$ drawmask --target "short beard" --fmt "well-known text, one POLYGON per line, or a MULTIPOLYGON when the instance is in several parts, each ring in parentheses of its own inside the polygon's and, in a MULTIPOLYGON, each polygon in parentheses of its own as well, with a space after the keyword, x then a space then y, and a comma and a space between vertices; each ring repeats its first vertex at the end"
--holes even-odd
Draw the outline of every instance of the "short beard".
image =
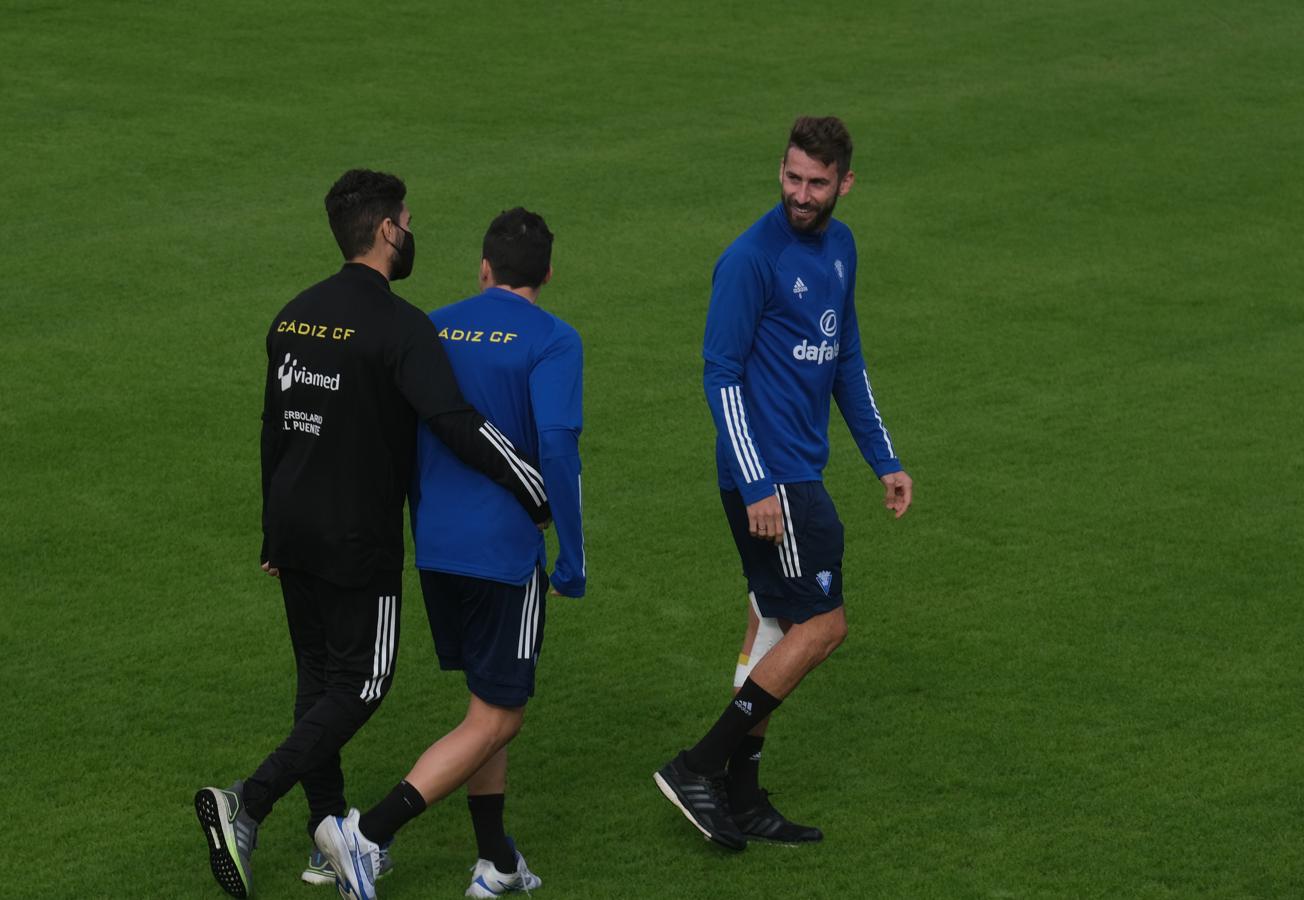
POLYGON ((836 192, 826 207, 820 208, 810 223, 804 225, 794 221, 792 215, 792 211, 786 196, 781 188, 780 197, 786 218, 791 228, 799 233, 814 234, 822 232, 826 227, 833 214, 838 198, 836 192))

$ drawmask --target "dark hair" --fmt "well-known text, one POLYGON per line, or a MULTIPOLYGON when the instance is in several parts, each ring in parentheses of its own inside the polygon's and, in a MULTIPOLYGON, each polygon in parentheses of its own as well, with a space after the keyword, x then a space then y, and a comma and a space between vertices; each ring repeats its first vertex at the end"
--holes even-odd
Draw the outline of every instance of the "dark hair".
POLYGON ((402 180, 392 175, 364 169, 353 169, 344 173, 334 184, 325 197, 325 205, 331 229, 345 259, 352 259, 365 253, 371 249, 377 227, 387 217, 398 223, 407 189, 402 180))
POLYGON ((484 237, 482 257, 489 263, 495 283, 511 287, 537 288, 542 285, 550 266, 551 249, 554 237, 542 217, 521 207, 503 212, 492 221, 484 237))
POLYGON ((852 140, 843 122, 838 117, 817 117, 803 116, 796 119, 789 137, 788 146, 797 148, 826 165, 836 163, 839 180, 850 170, 853 147, 852 140))

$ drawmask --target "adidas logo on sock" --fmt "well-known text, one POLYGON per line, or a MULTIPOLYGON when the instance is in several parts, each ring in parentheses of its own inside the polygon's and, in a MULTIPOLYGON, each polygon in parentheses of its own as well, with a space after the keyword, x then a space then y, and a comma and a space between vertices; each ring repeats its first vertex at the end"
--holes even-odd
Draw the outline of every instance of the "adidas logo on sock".
POLYGON ((745 715, 750 716, 752 715, 752 703, 748 701, 736 699, 733 704, 742 711, 745 715))
POLYGON ((800 298, 804 298, 804 294, 808 289, 800 277, 798 277, 793 287, 793 293, 800 298))

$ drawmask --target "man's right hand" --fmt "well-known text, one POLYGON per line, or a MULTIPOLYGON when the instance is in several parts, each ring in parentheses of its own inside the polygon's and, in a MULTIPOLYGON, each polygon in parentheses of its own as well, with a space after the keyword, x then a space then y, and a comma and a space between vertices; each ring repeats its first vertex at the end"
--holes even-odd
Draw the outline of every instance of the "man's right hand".
POLYGON ((280 577, 279 569, 270 566, 270 562, 263 562, 261 565, 262 570, 270 576, 278 578, 280 577))
POLYGON ((774 494, 747 506, 749 532, 752 537, 780 544, 783 538, 783 523, 782 510, 778 496, 774 494))

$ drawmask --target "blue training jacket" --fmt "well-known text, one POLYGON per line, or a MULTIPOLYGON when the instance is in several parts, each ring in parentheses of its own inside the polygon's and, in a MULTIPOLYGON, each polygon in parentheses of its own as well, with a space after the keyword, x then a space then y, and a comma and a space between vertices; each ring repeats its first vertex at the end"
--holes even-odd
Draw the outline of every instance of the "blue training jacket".
MULTIPOLYGON (((492 287, 481 294, 431 313, 464 396, 497 428, 493 437, 540 461, 542 485, 551 504, 560 550, 551 583, 564 596, 583 596, 586 584, 578 441, 582 426, 582 342, 574 327, 510 291, 492 287)), ((544 538, 512 494, 459 460, 424 427, 418 429, 418 459, 410 503, 417 567, 520 585, 528 581, 536 564, 547 562, 544 538)))
POLYGON ((705 393, 717 428, 717 464, 721 489, 738 489, 748 505, 773 494, 775 484, 821 480, 828 459, 830 396, 835 398, 861 453, 878 477, 903 469, 875 403, 862 352, 854 299, 857 259, 853 236, 845 224, 832 219, 823 233, 811 236, 792 230, 781 203, 753 224, 726 249, 715 266, 703 348, 705 393))

